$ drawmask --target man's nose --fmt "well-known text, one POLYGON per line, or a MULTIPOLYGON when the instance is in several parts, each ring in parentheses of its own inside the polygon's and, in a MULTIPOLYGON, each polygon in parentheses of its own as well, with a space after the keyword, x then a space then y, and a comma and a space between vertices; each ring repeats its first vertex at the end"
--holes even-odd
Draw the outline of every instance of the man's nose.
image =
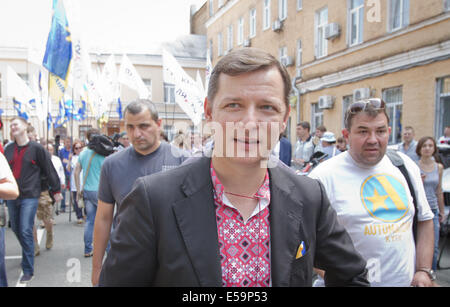
POLYGON ((135 128, 133 131, 133 135, 136 139, 137 138, 141 135, 141 132, 139 128, 135 128))
POLYGON ((370 143, 378 143, 378 140, 376 136, 376 132, 374 131, 372 131, 371 133, 370 131, 367 142, 370 143))
POLYGON ((256 123, 258 120, 258 115, 255 106, 249 106, 245 111, 243 118, 240 120, 245 124, 252 123, 256 123))

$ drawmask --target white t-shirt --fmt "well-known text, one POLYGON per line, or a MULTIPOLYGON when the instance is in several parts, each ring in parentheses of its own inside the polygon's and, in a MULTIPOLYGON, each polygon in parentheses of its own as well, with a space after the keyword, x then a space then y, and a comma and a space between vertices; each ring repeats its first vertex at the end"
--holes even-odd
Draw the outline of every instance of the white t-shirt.
POLYGON ((11 170, 9 164, 6 159, 2 153, 0 153, 0 180, 7 178, 8 178, 11 180, 15 179, 14 178, 11 170))
POLYGON ((65 173, 63 165, 60 158, 58 156, 52 155, 51 156, 51 160, 60 180, 60 184, 65 184, 65 173))
MULTIPOLYGON (((347 151, 320 164, 309 176, 318 179, 323 183, 332 206, 337 212, 339 222, 345 227, 351 238, 357 251, 367 260, 368 278, 372 286, 410 286, 415 270, 415 247, 412 230, 414 211, 413 201, 406 181, 399 169, 393 165, 386 155, 378 164, 372 167, 358 165, 347 151)), ((428 204, 421 179, 419 168, 411 159, 402 153, 398 153, 404 162, 416 191, 418 203, 418 221, 433 219, 433 215, 428 204)))
MULTIPOLYGON (((70 182, 71 190, 72 192, 76 192, 77 191, 75 181, 75 170, 78 160, 79 155, 73 155, 71 160, 70 162, 71 168, 70 175, 71 173, 70 182)), ((84 177, 83 172, 81 169, 80 176, 80 186, 81 190, 83 186, 83 181, 84 177)))

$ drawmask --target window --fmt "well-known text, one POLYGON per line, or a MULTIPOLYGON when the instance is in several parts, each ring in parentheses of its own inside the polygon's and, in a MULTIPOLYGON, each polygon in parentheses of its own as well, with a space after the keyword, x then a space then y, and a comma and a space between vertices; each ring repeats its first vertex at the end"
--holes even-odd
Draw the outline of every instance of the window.
POLYGON ((286 19, 287 17, 287 0, 278 0, 279 8, 279 20, 281 21, 286 19))
POLYGON ((271 0, 264 0, 263 7, 263 30, 270 28, 271 22, 271 0))
POLYGON ((362 43, 363 39, 363 35, 364 13, 364 0, 350 0, 349 15, 348 25, 349 41, 350 46, 356 45, 362 43))
POLYGON ((450 0, 444 0, 444 10, 446 11, 450 11, 450 0))
POLYGON ((209 42, 209 53, 210 59, 212 62, 213 56, 213 41, 212 38, 209 42))
POLYGON ((210 17, 214 15, 214 9, 213 4, 214 6, 214 2, 213 0, 209 0, 209 15, 210 17))
POLYGON ((402 87, 395 87, 397 88, 384 89, 382 95, 383 99, 386 103, 386 110, 390 120, 389 126, 391 127, 391 134, 389 138, 389 144, 396 144, 401 142, 402 136, 402 87))
POLYGON ((90 125, 79 125, 79 132, 78 130, 79 135, 79 139, 85 142, 86 140, 87 142, 87 132, 93 127, 90 125))
POLYGON ((152 95, 152 80, 150 79, 142 79, 143 82, 148 90, 150 95, 149 99, 151 99, 152 95))
POLYGON ((224 0, 218 0, 218 8, 221 8, 224 4, 224 0))
POLYGON ((318 103, 316 103, 311 105, 312 109, 311 110, 312 114, 311 121, 311 131, 315 131, 317 127, 323 125, 323 111, 318 107, 318 103))
POLYGON ((237 41, 237 45, 242 45, 244 40, 244 19, 242 16, 238 21, 238 28, 237 35, 238 33, 237 41))
POLYGON ((388 25, 389 31, 395 31, 407 26, 409 23, 409 0, 390 0, 389 13, 389 23, 388 25))
POLYGON ((287 47, 285 46, 280 48, 279 49, 279 60, 281 61, 282 58, 288 55, 287 47))
POLYGON ((297 11, 301 10, 302 8, 302 2, 304 1, 300 0, 298 0, 296 1, 297 5, 297 11))
POLYGON ((342 128, 345 128, 345 114, 348 108, 353 102, 353 95, 343 96, 342 107, 342 128))
POLYGON ((326 7, 316 12, 315 21, 315 54, 316 58, 320 58, 326 56, 327 54, 327 41, 325 38, 325 26, 327 25, 328 21, 328 8, 326 7))
POLYGON ((250 36, 249 34, 250 38, 256 36, 256 9, 254 8, 250 10, 250 36))
POLYGON ((231 25, 230 24, 227 28, 227 52, 232 50, 233 46, 233 26, 231 25))
POLYGON ((174 104, 175 102, 175 85, 173 84, 164 83, 164 100, 166 104, 174 104))
POLYGON ((0 73, 0 99, 2 96, 2 76, 0 73))
POLYGON ((448 77, 438 79, 437 83, 437 98, 435 128, 435 133, 436 139, 443 135, 444 129, 445 127, 450 126, 450 76, 446 76, 448 77))
POLYGON ((173 140, 174 136, 174 130, 172 125, 164 125, 163 130, 164 128, 164 133, 165 133, 167 137, 169 142, 171 142, 173 140))
POLYGON ((223 54, 223 44, 222 33, 219 33, 218 36, 218 56, 222 56, 223 54))
POLYGON ((300 38, 298 41, 297 39, 297 44, 296 61, 296 73, 297 77, 301 77, 301 70, 300 68, 302 64, 302 43, 300 38))

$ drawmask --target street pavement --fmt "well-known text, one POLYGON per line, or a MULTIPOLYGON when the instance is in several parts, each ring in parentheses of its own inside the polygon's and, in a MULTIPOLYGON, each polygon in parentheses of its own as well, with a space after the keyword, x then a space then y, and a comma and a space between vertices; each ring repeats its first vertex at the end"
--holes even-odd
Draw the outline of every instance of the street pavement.
MULTIPOLYGON (((10 228, 6 228, 6 267, 9 287, 91 287, 91 278, 92 258, 84 258, 84 244, 83 240, 84 232, 84 225, 80 225, 76 224, 76 217, 72 211, 71 220, 69 223, 69 213, 65 213, 55 216, 54 235, 54 247, 50 250, 45 249, 46 234, 44 229, 38 229, 38 235, 40 246, 40 255, 35 258, 35 275, 33 280, 26 284, 19 283, 21 275, 21 248, 14 234, 10 228)), ((437 271, 437 283, 442 286, 446 287, 450 287, 450 269, 437 271)), ((441 267, 450 267, 450 238, 448 238, 444 252, 440 263, 441 267)), ((443 238, 441 238, 441 247, 443 242, 443 238)))
POLYGON ((69 213, 63 213, 55 217, 54 234, 54 244, 52 249, 46 250, 45 246, 46 240, 46 231, 43 229, 38 229, 38 238, 40 242, 40 255, 35 258, 35 270, 34 279, 30 282, 26 284, 19 283, 21 273, 21 248, 16 237, 10 228, 6 228, 6 233, 5 237, 6 245, 6 266, 8 282, 9 287, 91 287, 91 278, 92 258, 84 258, 84 225, 77 225, 75 215, 72 211, 71 218, 71 222, 69 222, 69 213))

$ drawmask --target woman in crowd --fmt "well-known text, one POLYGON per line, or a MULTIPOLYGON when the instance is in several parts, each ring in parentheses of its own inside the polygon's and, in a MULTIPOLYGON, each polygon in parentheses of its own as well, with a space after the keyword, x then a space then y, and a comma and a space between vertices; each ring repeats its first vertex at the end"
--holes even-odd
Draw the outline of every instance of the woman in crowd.
POLYGON ((77 216, 77 223, 82 225, 83 221, 83 213, 82 209, 78 204, 76 197, 77 191, 75 183, 74 174, 75 173, 70 170, 74 170, 80 154, 84 146, 81 140, 74 140, 74 142, 72 148, 73 156, 72 154, 71 162, 67 164, 68 171, 71 173, 70 183, 74 210, 77 216))
POLYGON ((434 229, 435 237, 434 252, 432 268, 433 270, 437 270, 437 258, 439 250, 439 231, 440 223, 442 223, 444 218, 444 202, 442 186, 443 165, 435 161, 439 161, 437 154, 437 148, 436 143, 433 137, 426 136, 420 139, 417 145, 416 150, 417 155, 420 157, 418 164, 421 170, 422 178, 428 202, 434 214, 434 229))

